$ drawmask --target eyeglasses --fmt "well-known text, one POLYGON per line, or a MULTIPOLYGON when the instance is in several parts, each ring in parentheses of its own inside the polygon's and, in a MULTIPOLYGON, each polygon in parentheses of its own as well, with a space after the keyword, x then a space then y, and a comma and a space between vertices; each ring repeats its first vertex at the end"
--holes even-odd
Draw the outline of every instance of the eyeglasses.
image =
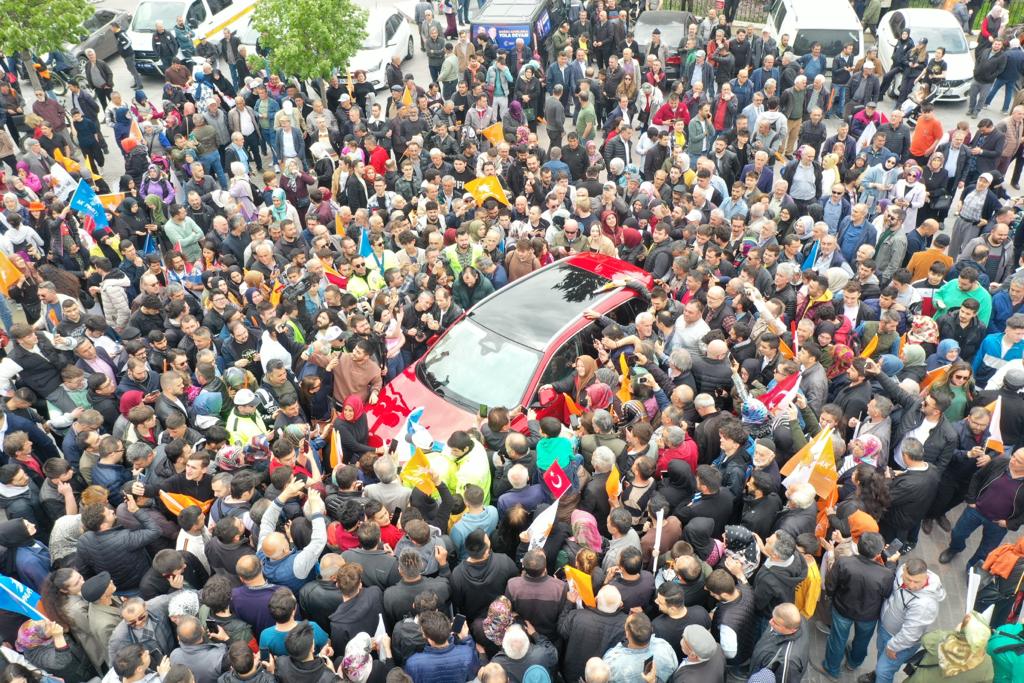
POLYGON ((837 192, 833 191, 831 194, 833 195, 831 196, 840 196, 844 193, 841 191, 837 192))
POLYGON ((957 375, 953 375, 953 379, 962 380, 966 381, 966 380, 970 379, 971 374, 955 374, 957 375))
POLYGON ((146 622, 148 618, 148 612, 144 611, 139 616, 132 620, 125 620, 128 625, 132 627, 139 627, 143 626, 146 622))

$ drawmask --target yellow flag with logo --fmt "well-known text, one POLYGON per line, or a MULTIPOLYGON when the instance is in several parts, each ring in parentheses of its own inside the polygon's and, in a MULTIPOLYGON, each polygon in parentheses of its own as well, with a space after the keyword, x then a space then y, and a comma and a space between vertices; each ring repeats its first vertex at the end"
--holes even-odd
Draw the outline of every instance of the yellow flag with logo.
POLYGON ((596 601, 593 589, 592 576, 570 565, 564 565, 566 580, 571 583, 572 587, 579 596, 583 604, 592 608, 596 608, 596 601))
POLYGON ((466 191, 472 194, 478 205, 482 203, 489 198, 493 198, 507 206, 511 206, 505 192, 496 176, 483 176, 470 181, 465 184, 466 191))
POLYGON ((418 489, 428 496, 433 496, 437 491, 432 477, 430 464, 428 459, 421 449, 417 448, 413 456, 403 468, 400 477, 404 485, 418 489))
POLYGON ((22 274, 11 261, 6 254, 0 251, 0 290, 3 290, 4 295, 8 295, 10 287, 16 284, 22 276, 22 274))
POLYGON ((480 131, 481 133, 492 145, 497 145, 505 141, 503 127, 501 122, 497 122, 480 131))
POLYGON ((615 395, 624 403, 632 399, 631 388, 630 371, 625 352, 619 355, 619 363, 621 379, 620 380, 620 386, 615 395))

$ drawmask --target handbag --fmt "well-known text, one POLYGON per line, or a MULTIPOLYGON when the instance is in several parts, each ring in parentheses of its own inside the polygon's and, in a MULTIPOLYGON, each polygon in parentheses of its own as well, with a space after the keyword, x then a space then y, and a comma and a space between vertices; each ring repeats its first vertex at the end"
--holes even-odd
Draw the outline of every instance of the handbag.
MULTIPOLYGON (((922 667, 921 663, 928 652, 922 648, 910 657, 905 663, 903 669, 904 674, 909 677, 914 675, 917 669, 922 667)), ((928 664, 922 668, 930 668, 928 664)), ((938 665, 929 665, 933 667, 938 665)))
POLYGON ((929 203, 931 209, 936 212, 946 212, 951 208, 952 197, 948 195, 944 195, 931 200, 929 203))

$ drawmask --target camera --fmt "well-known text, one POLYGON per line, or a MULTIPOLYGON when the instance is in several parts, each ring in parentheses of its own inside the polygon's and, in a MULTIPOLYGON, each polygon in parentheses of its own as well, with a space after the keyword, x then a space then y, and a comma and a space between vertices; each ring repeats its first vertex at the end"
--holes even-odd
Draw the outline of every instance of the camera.
POLYGON ((305 275, 297 281, 286 286, 281 292, 281 300, 297 300, 306 294, 312 287, 313 283, 312 279, 309 275, 305 275))

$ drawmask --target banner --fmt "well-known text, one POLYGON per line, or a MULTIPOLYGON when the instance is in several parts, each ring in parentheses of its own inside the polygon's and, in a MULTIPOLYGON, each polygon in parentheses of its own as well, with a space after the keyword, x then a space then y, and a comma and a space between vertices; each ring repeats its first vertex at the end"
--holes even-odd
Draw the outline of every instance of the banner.
POLYGON ((172 493, 160 490, 159 495, 160 499, 171 514, 176 516, 186 508, 192 506, 196 506, 200 508, 204 514, 208 514, 214 500, 201 501, 193 497, 184 494, 172 493))
POLYGON ((91 186, 83 180, 79 180, 78 185, 69 203, 70 208, 80 212, 91 218, 97 228, 105 228, 110 226, 102 203, 91 186))
POLYGON ((50 174, 54 187, 54 193, 62 201, 66 201, 76 191, 76 182, 63 166, 55 162, 50 168, 50 174))
POLYGON ((36 607, 40 600, 40 596, 35 591, 16 580, 7 576, 0 575, 0 609, 20 614, 34 620, 42 620, 46 618, 36 607))

